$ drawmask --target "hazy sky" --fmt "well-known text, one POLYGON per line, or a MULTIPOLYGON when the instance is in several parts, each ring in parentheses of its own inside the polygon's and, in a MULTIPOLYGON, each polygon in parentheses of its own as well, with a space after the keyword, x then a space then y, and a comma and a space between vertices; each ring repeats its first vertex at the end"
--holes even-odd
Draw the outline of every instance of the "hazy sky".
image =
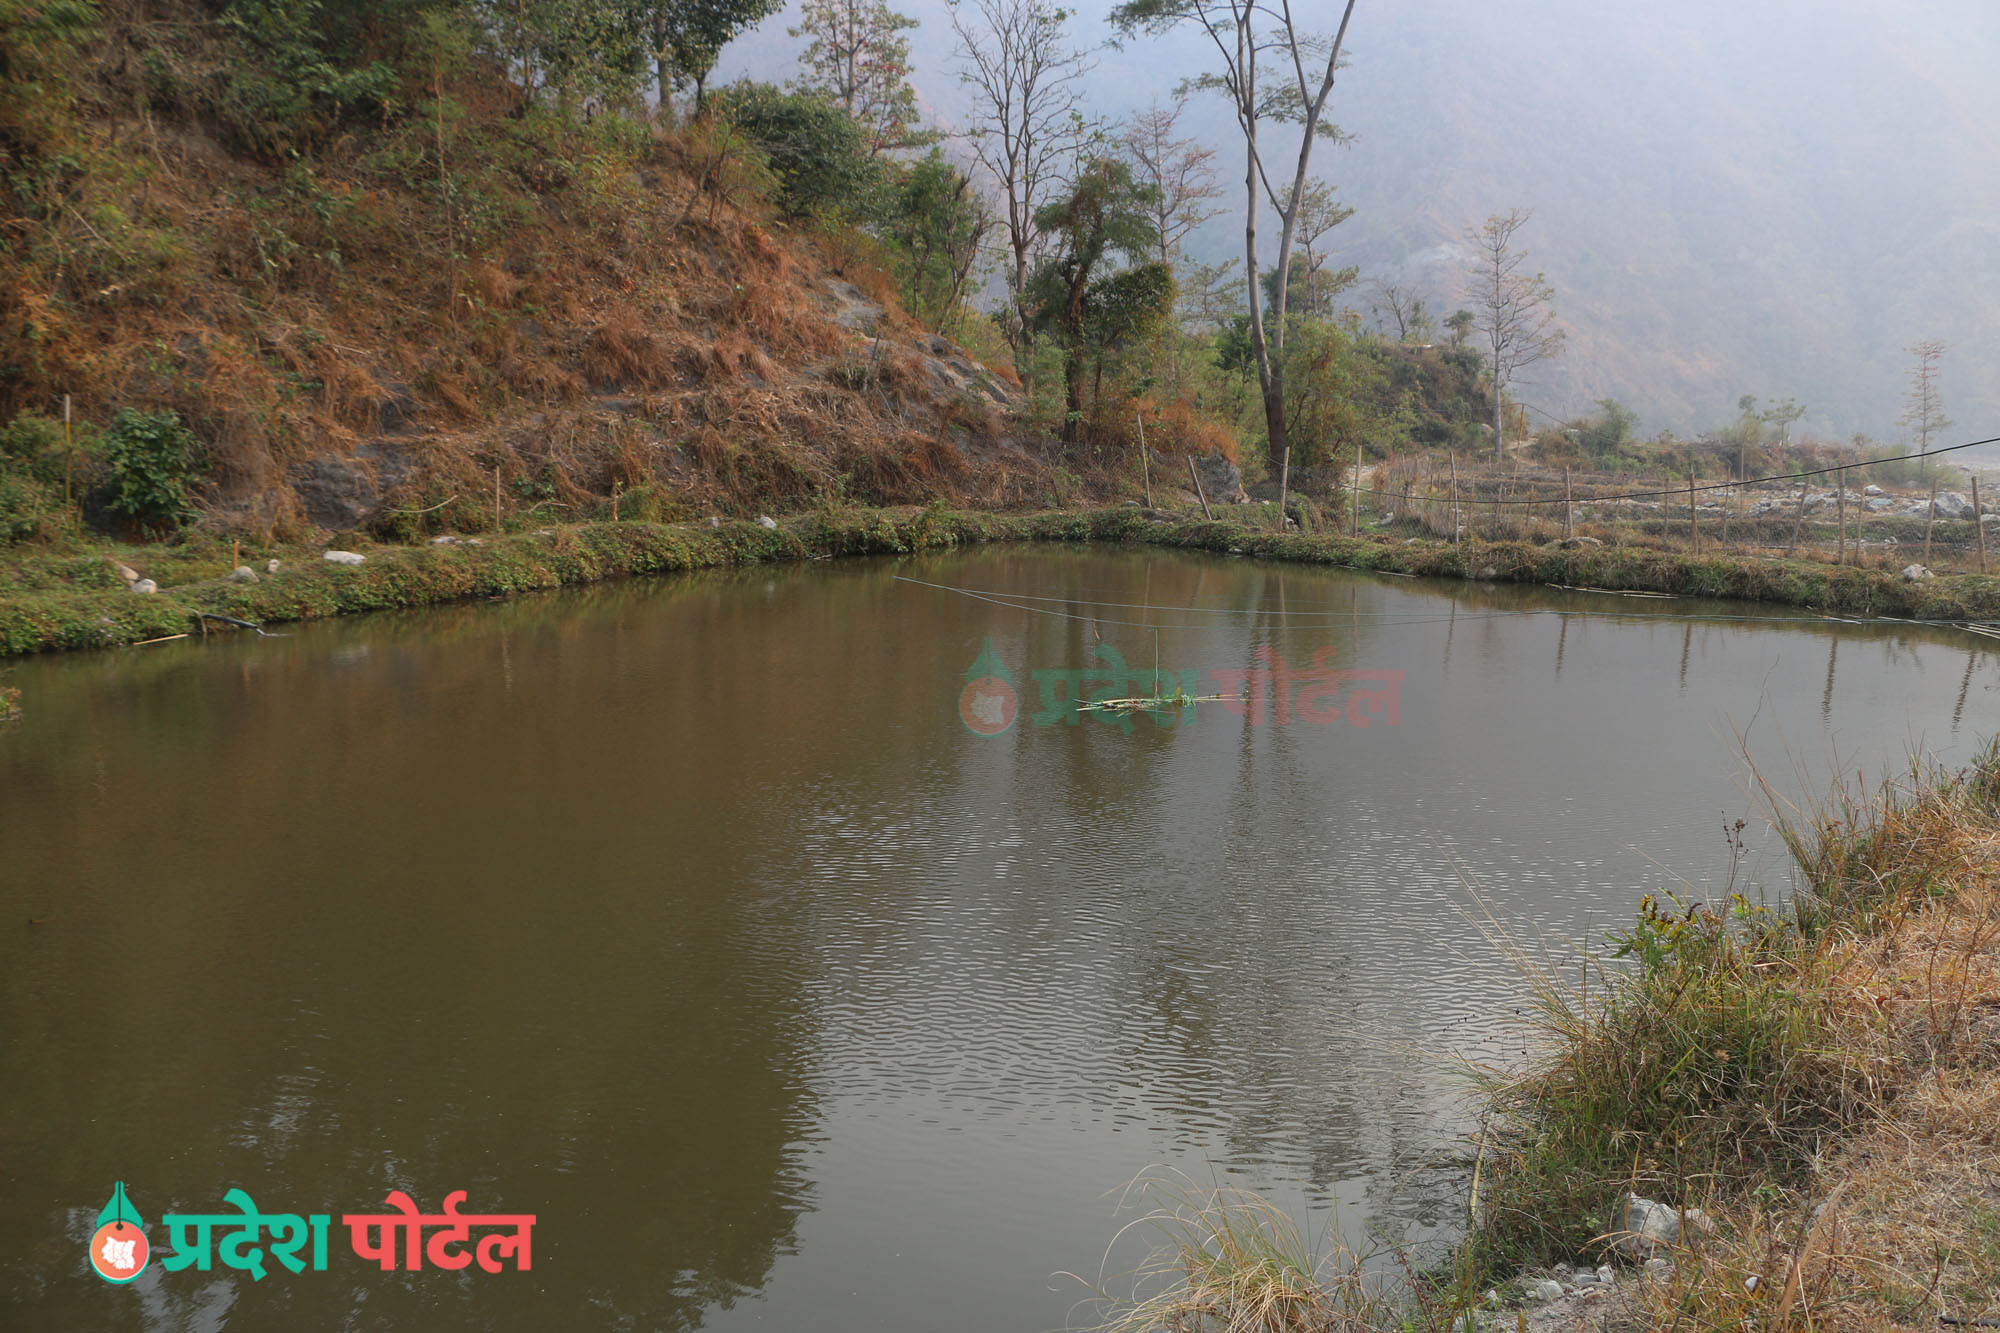
MULTIPOLYGON (((1645 428, 1702 429, 1733 418, 1739 394, 1800 398, 1820 432, 1896 438, 1911 341, 1945 338, 1944 394, 1959 437, 2000 433, 2000 343, 2000 83, 1989 76, 2000 53, 2000 5, 1984 0, 1888 5, 1851 0, 1684 0, 1667 6, 1557 0, 1502 5, 1486 0, 1361 0, 1350 31, 1351 63, 1333 97, 1332 114, 1356 142, 1318 155, 1317 169, 1358 211, 1336 236, 1337 258, 1372 276, 1416 280, 1445 311, 1459 303, 1463 230, 1489 213, 1521 205, 1537 212, 1523 239, 1556 288, 1571 348, 1522 395, 1559 413, 1614 395, 1638 408, 1645 428)), ((1207 56, 1189 36, 1104 51, 1088 92, 1092 107, 1113 118, 1171 93, 1207 56)), ((912 44, 920 95, 946 125, 961 119, 962 92, 952 74, 949 11, 935 0, 900 5, 922 22, 912 44)), ((1239 185, 1198 245, 1208 258, 1239 249, 1241 148, 1223 104, 1198 103, 1187 123, 1217 148, 1219 175, 1239 185)), ((783 15, 734 45, 723 61, 724 76, 789 78, 797 48, 783 15)), ((1075 8, 1079 39, 1106 40, 1108 3, 1086 0, 1075 8)))

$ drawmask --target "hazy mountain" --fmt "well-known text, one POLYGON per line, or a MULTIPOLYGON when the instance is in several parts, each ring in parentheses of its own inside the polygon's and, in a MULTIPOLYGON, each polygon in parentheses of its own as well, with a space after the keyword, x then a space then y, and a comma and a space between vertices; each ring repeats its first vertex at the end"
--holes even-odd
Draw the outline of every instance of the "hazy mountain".
MULTIPOLYGON (((1334 95, 1333 114, 1357 141, 1320 154, 1320 171, 1358 212, 1339 232, 1340 261, 1360 264, 1364 276, 1416 279, 1446 312, 1458 303, 1464 227, 1499 209, 1533 207, 1525 243, 1554 286, 1571 344, 1561 363, 1537 367, 1522 396, 1556 414, 1614 395, 1639 410, 1645 429, 1694 430, 1733 419, 1738 395, 1797 396, 1820 432, 1897 438, 1911 341, 1936 336, 1952 344, 1941 371, 1955 439, 2000 433, 2000 87, 1985 74, 2000 51, 2000 7, 1983 0, 1884 6, 1850 0, 1686 0, 1670 5, 1607 5, 1597 0, 1505 4, 1467 0, 1361 0, 1350 34, 1351 63, 1334 95)), ((1199 42, 1141 40, 1105 54, 1089 96, 1107 116, 1170 97, 1176 83, 1204 66, 1199 42)), ((937 0, 911 0, 919 90, 942 124, 960 120, 963 102, 951 69, 949 11, 937 0)), ((730 50, 724 71, 783 80, 797 48, 780 17, 730 50)), ((1240 183, 1241 151, 1224 105, 1197 102, 1188 122, 1217 147, 1220 175, 1240 183)), ((1198 249, 1214 258, 1240 247, 1240 211, 1205 230, 1198 249)), ((1107 37, 1104 0, 1085 0, 1076 21, 1080 36, 1107 37)))

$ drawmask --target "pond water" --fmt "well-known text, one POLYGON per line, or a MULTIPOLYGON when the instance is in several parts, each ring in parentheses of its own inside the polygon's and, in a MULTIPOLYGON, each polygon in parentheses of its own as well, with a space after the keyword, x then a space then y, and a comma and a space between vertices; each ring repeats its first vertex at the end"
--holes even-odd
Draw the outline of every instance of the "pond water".
POLYGON ((1916 625, 1857 625, 1751 606, 1458 585, 1128 550, 1012 548, 617 585, 517 601, 6 665, 27 716, 0 734, 0 1324, 48 1329, 1051 1328, 1064 1325, 1121 1222, 1119 1190, 1153 1163, 1253 1187, 1341 1229, 1420 1237, 1450 1225, 1453 1179, 1423 1166, 1451 1147, 1463 1106, 1450 1057, 1515 1058, 1520 983, 1476 923, 1489 914, 1525 941, 1602 940, 1650 890, 1719 894, 1733 875, 1724 826, 1747 819, 1737 886, 1790 884, 1744 752, 1791 799, 1900 768, 1917 748, 1959 762, 1993 729, 2000 662, 1969 635, 1916 625), (531 1272, 383 1272, 353 1254, 341 1215, 374 1212, 399 1188, 429 1214, 458 1189, 469 1213, 535 1213, 531 1272), (221 1213, 234 1187, 265 1212, 332 1215, 327 1271, 165 1271, 163 1213, 221 1213), (1288 684, 1282 723, 1267 699, 1122 720, 1043 707, 1043 691, 1108 692, 1106 647, 1212 694, 1254 665, 1402 674, 1288 684), (156 1262, 127 1288, 91 1277, 85 1249, 115 1180, 148 1223, 156 1262))

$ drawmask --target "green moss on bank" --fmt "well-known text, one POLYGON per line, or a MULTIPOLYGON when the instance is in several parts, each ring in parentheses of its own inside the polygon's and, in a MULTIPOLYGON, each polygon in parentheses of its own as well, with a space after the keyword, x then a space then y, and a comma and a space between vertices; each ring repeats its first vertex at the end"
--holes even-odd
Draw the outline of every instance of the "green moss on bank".
POLYGON ((620 577, 815 558, 903 553, 995 541, 1128 542, 1292 562, 1452 579, 1464 578, 1759 601, 1834 613, 1942 620, 2000 617, 2000 579, 1964 574, 1909 584, 1892 573, 1798 561, 1692 556, 1642 549, 1566 549, 1522 543, 1437 543, 1260 532, 1235 521, 1164 518, 1131 508, 1010 515, 959 512, 934 504, 924 509, 845 511, 797 517, 773 529, 741 521, 717 526, 595 522, 430 546, 362 546, 366 564, 342 567, 321 561, 318 546, 255 553, 254 567, 275 553, 282 568, 254 584, 228 583, 226 548, 212 543, 128 549, 77 544, 53 550, 13 549, 0 573, 0 655, 128 644, 199 629, 199 611, 267 624, 526 592, 620 577), (132 595, 105 557, 115 550, 162 586, 155 596, 132 595))

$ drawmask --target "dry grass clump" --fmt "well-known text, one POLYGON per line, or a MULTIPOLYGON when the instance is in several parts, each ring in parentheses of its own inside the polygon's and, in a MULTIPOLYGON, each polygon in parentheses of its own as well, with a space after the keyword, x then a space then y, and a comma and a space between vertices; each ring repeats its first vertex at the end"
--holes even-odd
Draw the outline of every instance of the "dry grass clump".
POLYGON ((1123 1229, 1107 1251, 1105 1268, 1127 1237, 1142 1237, 1149 1250, 1132 1269, 1116 1275, 1103 1271, 1083 1283, 1094 1293, 1086 1302, 1103 1318, 1085 1327, 1097 1333, 1345 1333, 1409 1325, 1410 1312, 1397 1300, 1384 1273, 1334 1235, 1317 1237, 1276 1204, 1250 1191, 1219 1185, 1201 1186, 1178 1171, 1155 1170, 1135 1180, 1127 1196, 1145 1211, 1123 1229))
POLYGON ((1715 1239, 1677 1253, 1672 1279, 1648 1287, 1643 1300, 1651 1327, 1791 1329, 1907 1327, 1948 1318, 2000 1318, 2000 745, 1957 774, 1925 767, 1871 795, 1850 791, 1784 827, 1804 880, 1788 910, 1778 913, 1735 897, 1719 912, 1701 904, 1648 905, 1636 926, 1618 938, 1634 970, 1601 976, 1594 995, 1566 991, 1543 971, 1535 996, 1548 1054, 1523 1076, 1491 1087, 1503 1143, 1473 1246, 1490 1267, 1582 1254, 1605 1240, 1611 1206, 1626 1191, 1711 1210, 1723 1225, 1715 1239))

